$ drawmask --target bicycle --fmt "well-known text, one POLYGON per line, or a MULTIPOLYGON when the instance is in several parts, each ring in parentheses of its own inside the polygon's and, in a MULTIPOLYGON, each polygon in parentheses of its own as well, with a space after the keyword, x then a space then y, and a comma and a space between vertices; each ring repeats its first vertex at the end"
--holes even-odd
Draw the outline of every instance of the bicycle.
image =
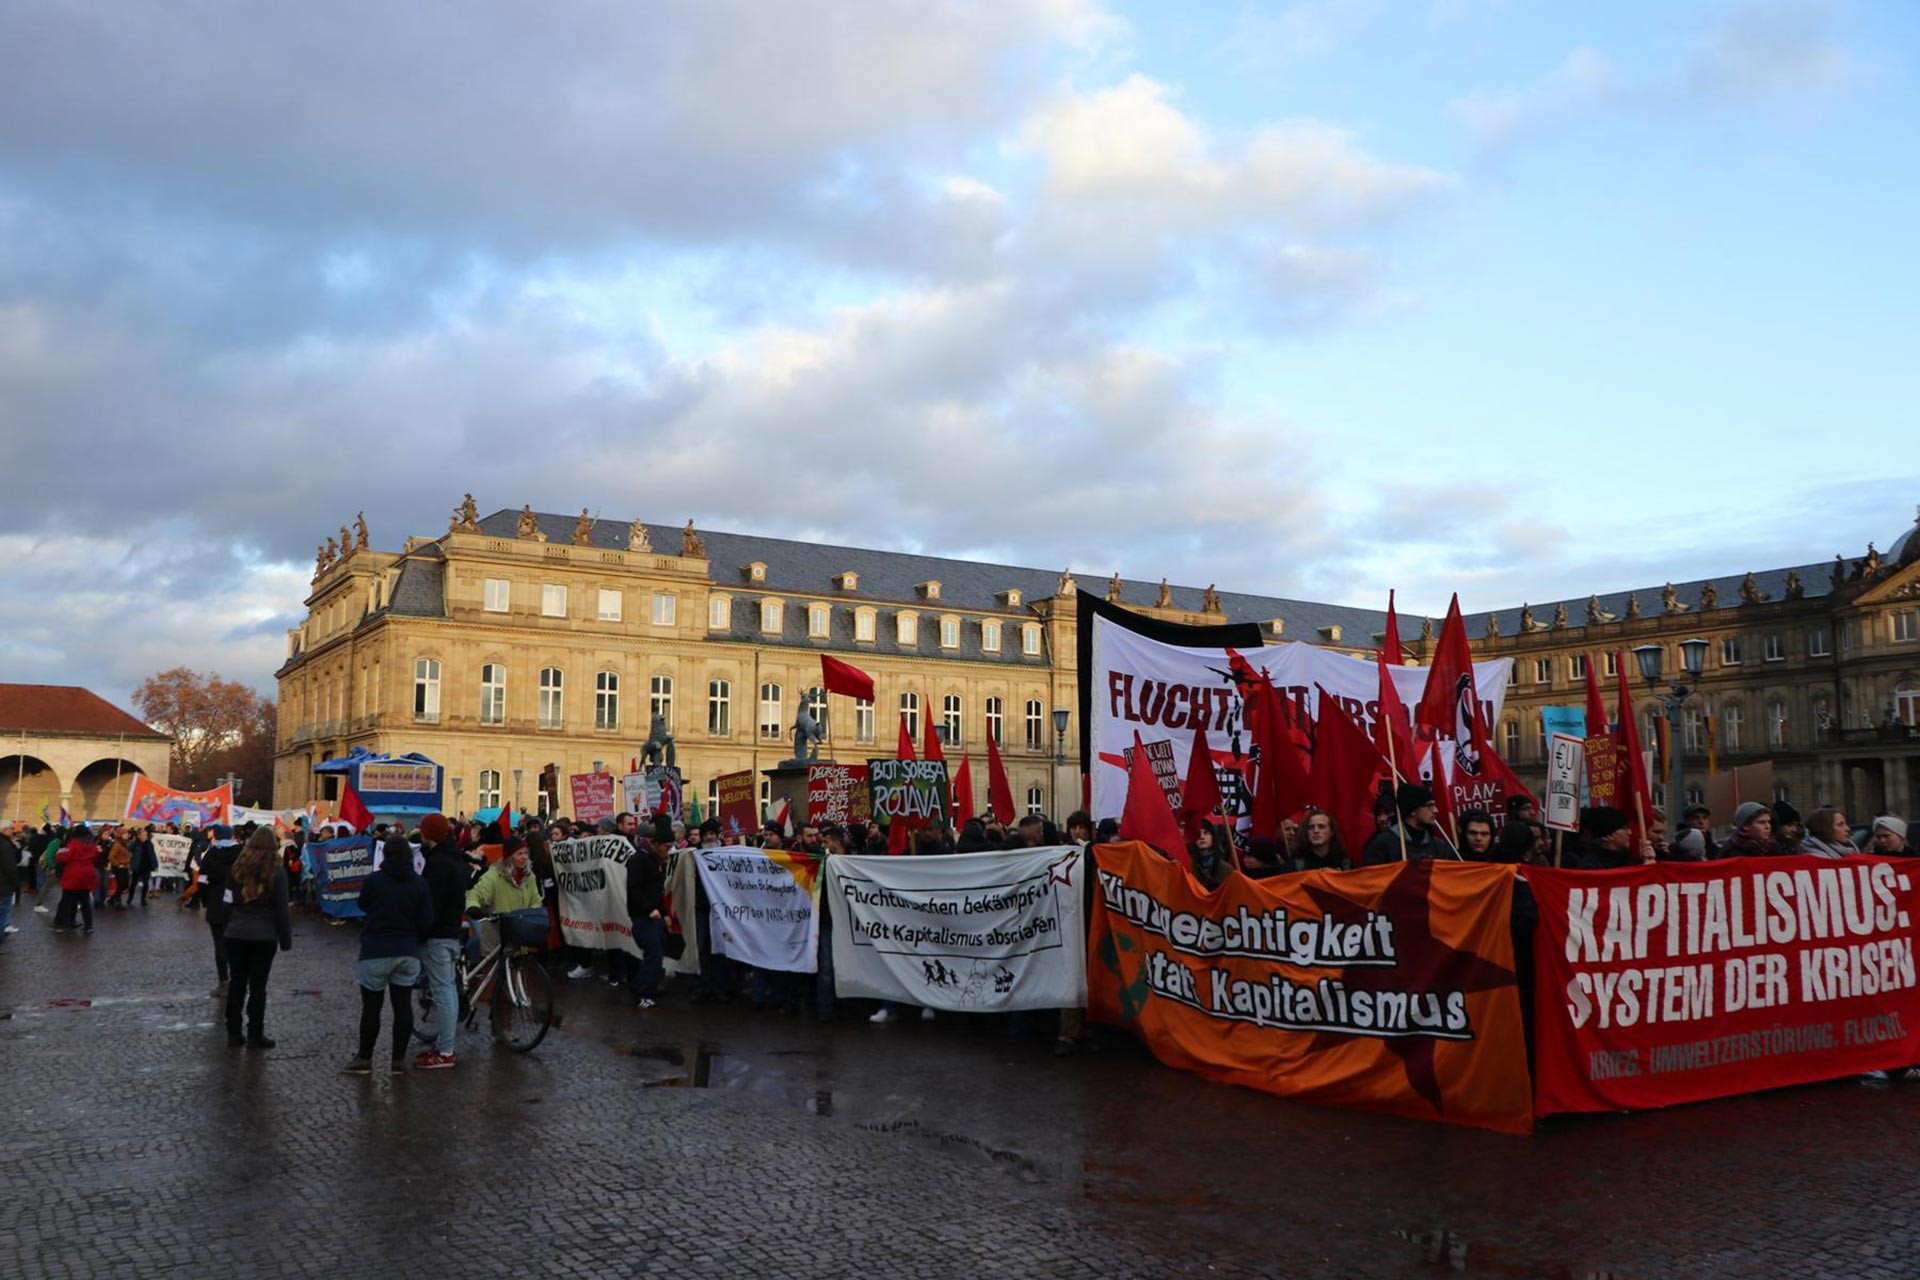
MULTIPOLYGON (((538 1045, 554 1022, 552 987, 544 968, 529 954, 530 948, 515 941, 515 936, 533 936, 533 925, 514 920, 515 913, 488 915, 469 923, 472 929, 489 922, 496 924, 499 941, 470 968, 464 945, 456 957, 455 985, 460 997, 456 1024, 475 1030, 478 1010, 484 1001, 490 1005, 491 1030, 495 1040, 514 1052, 527 1053, 538 1045)), ((435 1042, 441 1011, 435 1003, 431 986, 423 980, 415 987, 415 1017, 413 1035, 425 1044, 435 1042)), ((541 909, 538 933, 543 941, 546 933, 545 912, 541 909)))

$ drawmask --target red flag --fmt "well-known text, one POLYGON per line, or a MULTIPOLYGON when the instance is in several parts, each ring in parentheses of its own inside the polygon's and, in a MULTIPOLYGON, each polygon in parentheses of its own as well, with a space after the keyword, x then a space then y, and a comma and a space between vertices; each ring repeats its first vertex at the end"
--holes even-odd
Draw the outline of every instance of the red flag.
POLYGON ((1222 800, 1204 724, 1195 732, 1182 791, 1182 827, 1189 841, 1195 840, 1201 826, 1211 821, 1211 816, 1222 800))
POLYGON ((954 816, 955 826, 962 825, 975 816, 969 760, 963 757, 952 783, 954 816))
POLYGON ((870 675, 850 664, 822 653, 823 687, 829 693, 836 693, 871 702, 875 700, 875 689, 873 679, 870 675))
POLYGON ((995 738, 989 734, 987 746, 988 774, 988 811, 1003 824, 1010 824, 1015 820, 1016 812, 1009 780, 995 738))
POLYGON ((1250 734, 1258 750, 1260 760, 1253 786, 1251 822, 1254 835, 1273 836, 1282 818, 1303 807, 1307 795, 1308 772, 1292 737, 1292 719, 1287 705, 1264 674, 1245 691, 1250 734))
POLYGON ((1416 710, 1415 723, 1435 736, 1464 740, 1472 733, 1471 707, 1477 704, 1470 649, 1456 593, 1452 598, 1436 647, 1421 700, 1416 710))
POLYGON ((923 745, 924 760, 932 761, 945 761, 945 756, 936 729, 934 720, 930 711, 924 722, 923 745))
MULTIPOLYGON (((1620 777, 1631 780, 1631 804, 1628 815, 1633 824, 1637 851, 1639 843, 1648 839, 1648 821, 1653 807, 1649 782, 1631 695, 1624 654, 1616 652, 1616 668, 1618 679, 1618 715, 1617 750, 1620 756, 1620 777)), ((1669 797, 1676 813, 1680 797, 1669 797)))
POLYGON ((1586 676, 1586 736, 1593 737, 1609 732, 1608 718, 1598 684, 1591 653, 1587 655, 1586 676))
POLYGON ((1385 633, 1381 649, 1377 651, 1385 662, 1395 665, 1402 665, 1404 661, 1398 627, 1394 596, 1394 592, 1390 589, 1389 604, 1386 616, 1385 633))
POLYGON ((1386 655, 1382 652, 1378 657, 1378 710, 1374 727, 1373 744, 1401 780, 1416 777, 1417 756, 1407 715, 1389 671, 1386 655))
POLYGON ((1164 789, 1147 758, 1140 736, 1136 730, 1129 772, 1128 789, 1120 825, 1120 838, 1141 840, 1186 866, 1185 843, 1164 789))
POLYGON ((355 833, 368 831, 373 824, 373 818, 350 783, 343 783, 343 791, 338 807, 336 820, 347 823, 355 833))
POLYGON ((1473 731, 1473 744, 1482 764, 1481 778, 1500 784, 1503 796, 1509 797, 1524 795, 1538 807, 1538 798, 1520 780, 1507 763, 1492 746, 1483 710, 1476 701, 1473 731))
POLYGON ((1331 694, 1319 687, 1320 712, 1307 794, 1312 805, 1332 815, 1344 840, 1356 850, 1374 833, 1371 810, 1379 779, 1388 769, 1387 761, 1376 749, 1374 743, 1331 694))
MULTIPOLYGON (((888 852, 893 855, 899 855, 905 852, 910 844, 910 821, 903 818, 895 818, 890 821, 889 830, 888 852)), ((906 712, 900 714, 897 760, 908 761, 916 759, 912 738, 908 728, 906 712)))
POLYGON ((909 761, 917 759, 914 748, 911 735, 908 731, 906 713, 902 712, 900 718, 899 740, 897 750, 896 759, 904 761, 909 761))

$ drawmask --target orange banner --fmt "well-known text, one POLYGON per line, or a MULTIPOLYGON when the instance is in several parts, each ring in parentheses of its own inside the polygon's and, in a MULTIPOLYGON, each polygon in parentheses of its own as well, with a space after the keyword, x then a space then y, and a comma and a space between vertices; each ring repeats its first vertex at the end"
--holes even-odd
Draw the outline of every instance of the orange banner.
POLYGON ((1509 921, 1515 870, 1506 865, 1430 861, 1394 863, 1348 872, 1309 872, 1256 881, 1235 875, 1213 892, 1143 843, 1096 846, 1098 888, 1090 925, 1088 989, 1091 1016, 1135 1031, 1163 1063, 1209 1077, 1303 1100, 1522 1133, 1532 1131, 1531 1095, 1509 921))
POLYGON ((124 814, 125 821, 196 826, 228 821, 232 800, 232 786, 223 786, 209 791, 193 792, 171 789, 142 775, 135 775, 132 781, 124 814))

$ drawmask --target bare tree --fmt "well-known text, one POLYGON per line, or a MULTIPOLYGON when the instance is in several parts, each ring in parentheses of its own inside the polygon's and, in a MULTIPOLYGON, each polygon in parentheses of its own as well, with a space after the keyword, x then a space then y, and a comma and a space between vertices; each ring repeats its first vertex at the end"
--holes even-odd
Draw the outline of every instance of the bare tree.
MULTIPOLYGON (((219 760, 250 738, 258 738, 260 724, 265 724, 269 769, 273 736, 272 703, 245 685, 178 666, 148 678, 134 692, 133 699, 145 721, 174 737, 168 785, 188 789, 205 789, 219 772, 219 760)), ((266 786, 248 791, 257 796, 270 788, 270 775, 253 780, 266 786)))

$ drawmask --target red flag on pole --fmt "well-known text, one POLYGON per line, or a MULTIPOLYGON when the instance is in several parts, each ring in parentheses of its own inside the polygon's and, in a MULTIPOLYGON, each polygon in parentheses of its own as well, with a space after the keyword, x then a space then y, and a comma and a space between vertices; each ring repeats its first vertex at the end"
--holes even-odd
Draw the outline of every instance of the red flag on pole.
MULTIPOLYGON (((1653 805, 1638 726, 1634 713, 1624 653, 1616 652, 1616 670, 1618 678, 1618 713, 1617 750, 1620 755, 1620 776, 1631 780, 1632 806, 1627 814, 1633 823, 1637 851, 1639 843, 1649 838, 1648 826, 1653 805)), ((1668 797, 1672 812, 1677 813, 1681 797, 1668 797)))
POLYGON ((906 713, 902 712, 900 718, 899 739, 896 756, 897 760, 908 761, 917 759, 911 735, 908 729, 906 713))
POLYGON ((1195 732, 1182 790, 1182 827, 1188 841, 1195 840, 1201 826, 1211 821, 1211 816, 1222 800, 1204 725, 1195 732))
POLYGON ((1185 866, 1185 841, 1164 790, 1148 759, 1140 736, 1136 730, 1129 772, 1128 788, 1120 825, 1120 837, 1141 840, 1185 866))
POLYGON ((1385 662, 1395 665, 1403 665, 1404 659, 1399 634, 1394 592, 1390 589, 1389 604, 1386 616, 1385 633, 1381 649, 1377 651, 1385 662))
POLYGON ((975 816, 969 760, 964 756, 952 781, 954 820, 956 826, 962 825, 975 816))
POLYGON ((1593 657, 1590 652, 1586 657, 1586 736, 1593 737, 1610 732, 1607 715, 1593 664, 1593 657))
POLYGON ((1477 704, 1477 694, 1474 688, 1471 653, 1456 593, 1452 598, 1436 647, 1421 700, 1416 710, 1415 723, 1434 736, 1464 740, 1472 733, 1471 710, 1463 711, 1463 701, 1477 704))
POLYGON ((1370 738, 1324 687, 1319 689, 1320 709, 1308 788, 1309 803, 1331 815, 1350 848, 1358 850, 1373 833, 1372 806, 1379 779, 1389 766, 1370 738))
POLYGON ((1271 837, 1277 832, 1281 819, 1306 803, 1308 773, 1294 740, 1288 706, 1264 675, 1247 691, 1249 730, 1261 756, 1253 789, 1251 822, 1253 835, 1271 837))
POLYGON ((1378 657, 1378 712, 1374 727, 1373 744, 1380 755, 1387 760, 1397 780, 1415 778, 1417 771, 1417 759, 1410 723, 1389 671, 1386 655, 1382 652, 1378 657))
MULTIPOLYGON (((892 818, 888 828, 888 852, 893 855, 900 855, 906 851, 910 843, 910 822, 903 818, 892 818)), ((912 737, 908 728, 906 712, 900 714, 898 745, 896 759, 903 761, 916 760, 912 737)))
POLYGON ((836 693, 871 702, 875 700, 875 689, 873 679, 870 675, 850 664, 822 653, 823 687, 829 693, 836 693))
POLYGON ((945 756, 936 729, 934 719, 930 710, 924 722, 923 743, 923 759, 930 761, 945 761, 945 756))
POLYGON ((360 833, 369 830, 373 824, 373 818, 350 783, 343 783, 343 789, 337 812, 336 820, 347 823, 355 833, 360 833))
POLYGON ((1016 812, 1009 780, 995 738, 990 734, 987 741, 988 781, 988 811, 1001 823, 1010 824, 1015 820, 1016 812))

